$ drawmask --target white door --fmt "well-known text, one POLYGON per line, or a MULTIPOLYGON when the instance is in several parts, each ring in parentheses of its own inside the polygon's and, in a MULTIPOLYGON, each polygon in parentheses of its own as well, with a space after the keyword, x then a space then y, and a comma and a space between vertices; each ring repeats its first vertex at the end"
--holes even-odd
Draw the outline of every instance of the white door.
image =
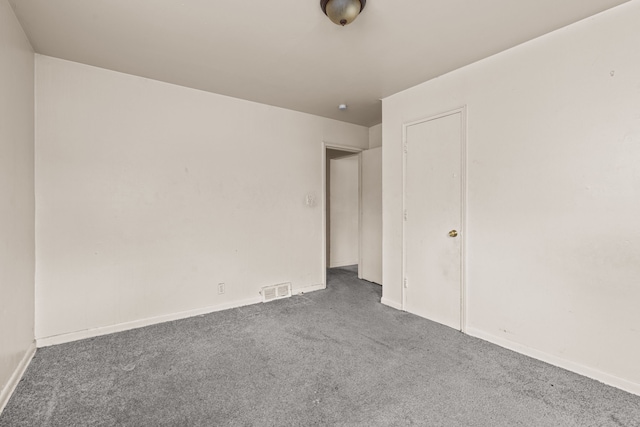
POLYGON ((361 278, 378 284, 382 284, 382 147, 362 151, 361 182, 361 260, 359 269, 361 278))
POLYGON ((344 266, 357 265, 359 261, 359 154, 330 160, 329 173, 330 177, 329 188, 329 268, 344 266))
POLYGON ((462 152, 462 111, 411 125, 406 127, 405 182, 405 310, 461 331, 462 279, 461 273, 462 255, 462 152))

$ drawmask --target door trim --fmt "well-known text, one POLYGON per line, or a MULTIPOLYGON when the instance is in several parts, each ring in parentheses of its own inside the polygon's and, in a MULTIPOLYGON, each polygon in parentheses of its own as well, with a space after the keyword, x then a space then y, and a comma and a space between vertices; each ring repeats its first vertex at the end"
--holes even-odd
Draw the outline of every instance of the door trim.
MULTIPOLYGON (((327 214, 326 210, 327 206, 326 196, 327 190, 326 185, 327 181, 326 170, 326 154, 327 149, 332 149, 358 154, 366 149, 356 147, 339 145, 323 141, 321 148, 322 152, 321 159, 321 170, 322 192, 321 196, 322 224, 322 254, 321 258, 322 266, 322 289, 326 289, 327 281, 327 271, 328 261, 326 256, 327 246, 327 240, 326 236, 327 230, 326 224, 327 218, 327 214)), ((359 181, 359 210, 361 210, 361 201, 360 170, 358 177, 359 181)), ((359 168, 361 168, 361 155, 359 158, 359 168)), ((360 238, 361 230, 359 230, 359 246, 361 243, 360 238)), ((361 253, 361 248, 359 248, 359 252, 361 253)), ((358 215, 360 216, 360 211, 358 215)))
POLYGON ((402 276, 400 281, 401 285, 401 306, 403 311, 406 311, 406 290, 405 286, 406 268, 406 222, 404 219, 404 214, 406 207, 406 189, 407 143, 407 129, 411 126, 431 121, 456 114, 460 114, 461 120, 460 127, 461 125, 461 157, 460 161, 461 179, 461 215, 460 219, 461 229, 461 243, 460 270, 461 274, 460 285, 460 325, 462 333, 467 331, 467 304, 466 279, 467 275, 466 268, 466 252, 467 242, 466 238, 467 224, 467 108, 465 104, 464 106, 458 108, 412 121, 403 123, 402 132, 402 210, 402 276))

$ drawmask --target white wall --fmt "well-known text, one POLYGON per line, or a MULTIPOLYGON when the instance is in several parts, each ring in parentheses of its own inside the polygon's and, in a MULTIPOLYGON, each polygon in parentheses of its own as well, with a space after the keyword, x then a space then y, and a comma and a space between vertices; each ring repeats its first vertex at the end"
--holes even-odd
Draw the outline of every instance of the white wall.
POLYGON ((361 252, 359 270, 361 278, 378 284, 382 284, 382 147, 362 151, 361 156, 361 237, 361 252))
POLYGON ((382 146, 382 124, 378 124, 369 128, 369 149, 377 148, 382 146))
POLYGON ((330 237, 329 264, 330 268, 343 266, 358 265, 359 259, 359 154, 329 160, 329 188, 329 211, 330 237))
POLYGON ((0 5, 0 412, 33 352, 34 330, 34 180, 34 54, 8 2, 1 0, 0 5))
POLYGON ((640 25, 640 1, 631 2, 383 100, 384 302, 394 306, 401 305, 402 249, 402 124, 465 105, 468 109, 467 292, 467 332, 640 394, 640 232, 640 25))
POLYGON ((325 217, 326 223, 326 263, 328 268, 330 266, 331 252, 331 178, 331 172, 330 167, 331 163, 330 159, 336 159, 342 157, 351 156, 355 153, 352 151, 344 151, 328 148, 326 149, 325 170, 325 175, 326 183, 325 188, 326 192, 325 197, 325 207, 326 213, 325 217))
POLYGON ((323 142, 367 148, 368 128, 190 89, 43 56, 36 55, 36 137, 37 257, 36 338, 44 345, 214 309, 256 302, 262 286, 291 281, 296 291, 323 283, 322 246, 322 170, 323 142), (218 296, 217 283, 226 282, 226 293, 218 296))

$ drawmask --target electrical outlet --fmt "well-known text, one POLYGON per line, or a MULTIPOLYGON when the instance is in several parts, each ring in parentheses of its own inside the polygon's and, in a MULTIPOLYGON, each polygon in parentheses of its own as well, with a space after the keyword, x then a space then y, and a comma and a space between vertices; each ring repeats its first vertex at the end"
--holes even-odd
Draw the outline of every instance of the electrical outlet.
POLYGON ((218 294, 224 294, 225 292, 225 283, 219 283, 218 286, 218 294))

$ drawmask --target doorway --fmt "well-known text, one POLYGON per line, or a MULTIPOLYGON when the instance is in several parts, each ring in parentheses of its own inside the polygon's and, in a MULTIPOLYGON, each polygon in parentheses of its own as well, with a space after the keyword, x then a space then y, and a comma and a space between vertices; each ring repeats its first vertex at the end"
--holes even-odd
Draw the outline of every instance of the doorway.
POLYGON ((326 269, 334 267, 358 266, 360 254, 359 235, 360 226, 359 221, 360 199, 360 149, 325 145, 323 147, 323 174, 324 188, 323 225, 324 233, 323 258, 324 283, 326 287, 326 269))
POLYGON ((420 121, 405 125, 404 168, 404 221, 403 233, 404 249, 403 253, 404 265, 403 304, 406 311, 463 331, 464 319, 464 261, 463 256, 465 180, 464 108, 420 121))
MULTIPOLYGON (((323 244, 322 248, 323 286, 327 285, 326 268, 349 265, 357 272, 358 278, 380 285, 382 284, 382 148, 363 149, 325 144, 322 147, 322 181, 324 186, 322 210, 323 244), (337 225, 335 217, 332 221, 332 186, 335 192, 350 194, 345 196, 350 205, 348 218, 341 218, 337 225), (343 246, 338 249, 331 247, 337 240, 342 241, 348 237, 350 250, 343 246)), ((344 214, 345 206, 344 200, 339 202, 344 214)))

